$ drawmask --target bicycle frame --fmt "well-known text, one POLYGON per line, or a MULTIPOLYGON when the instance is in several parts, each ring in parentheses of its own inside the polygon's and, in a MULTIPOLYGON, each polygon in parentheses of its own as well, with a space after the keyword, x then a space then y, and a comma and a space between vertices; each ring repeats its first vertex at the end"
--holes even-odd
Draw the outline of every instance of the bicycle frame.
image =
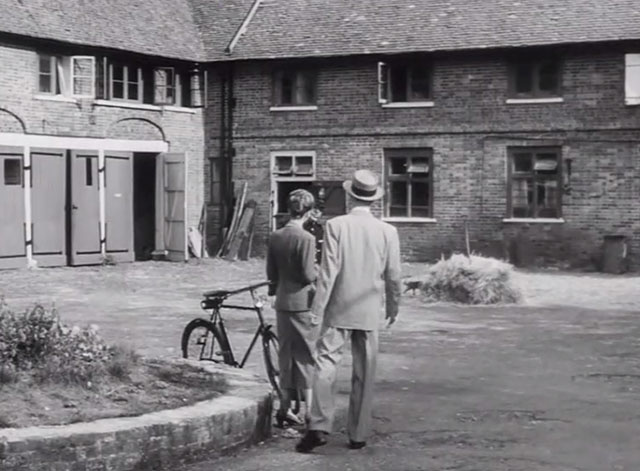
POLYGON ((217 324, 220 328, 221 333, 225 338, 229 347, 229 352, 233 366, 243 368, 247 361, 259 337, 272 326, 266 324, 262 312, 262 308, 261 301, 256 300, 255 291, 258 288, 264 286, 269 283, 261 283, 259 284, 250 286, 250 287, 232 292, 229 294, 237 294, 241 292, 249 291, 254 301, 254 306, 246 306, 231 304, 224 304, 224 300, 212 306, 208 306, 205 302, 201 303, 203 309, 213 308, 210 319, 212 323, 217 324), (252 311, 256 312, 259 322, 258 327, 240 363, 236 361, 234 352, 228 337, 223 317, 220 311, 223 308, 245 311, 252 311))

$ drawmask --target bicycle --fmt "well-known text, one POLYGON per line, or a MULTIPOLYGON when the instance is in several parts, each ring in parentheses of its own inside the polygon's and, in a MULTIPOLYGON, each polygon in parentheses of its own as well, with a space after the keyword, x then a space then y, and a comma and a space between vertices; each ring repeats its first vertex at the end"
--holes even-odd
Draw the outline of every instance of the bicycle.
POLYGON ((265 366, 269 380, 279 400, 282 398, 278 380, 279 372, 277 359, 278 351, 278 340, 276 335, 272 330, 272 325, 265 322, 262 312, 264 304, 263 299, 257 295, 256 290, 269 284, 268 281, 247 286, 233 291, 223 290, 208 291, 203 294, 204 299, 200 303, 202 310, 211 310, 209 320, 202 318, 193 319, 187 324, 182 333, 181 344, 183 358, 196 358, 200 360, 226 364, 240 368, 244 367, 251 352, 259 337, 263 338, 262 343, 265 366), (237 362, 228 337, 221 311, 223 308, 256 312, 259 323, 257 330, 241 361, 237 362), (225 304, 226 298, 249 291, 252 296, 253 306, 225 304), (195 347, 192 354, 190 346, 195 347))

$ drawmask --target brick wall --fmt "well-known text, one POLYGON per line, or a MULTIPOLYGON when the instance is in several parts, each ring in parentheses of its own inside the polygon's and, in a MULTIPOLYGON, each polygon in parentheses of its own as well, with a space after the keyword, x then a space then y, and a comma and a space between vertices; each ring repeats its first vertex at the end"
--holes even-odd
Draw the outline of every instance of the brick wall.
POLYGON ((191 113, 169 111, 120 108, 97 105, 92 100, 82 99, 75 103, 42 100, 37 98, 38 70, 38 56, 34 49, 0 44, 0 128, 0 132, 21 132, 59 136, 125 139, 160 139, 169 142, 169 152, 186 152, 188 156, 188 225, 197 226, 204 197, 204 135, 203 114, 201 110, 191 113))
POLYGON ((319 70, 318 111, 271 112, 271 76, 276 64, 268 62, 237 64, 235 78, 234 143, 236 151, 233 166, 234 180, 249 182, 250 196, 259 202, 257 253, 263 248, 268 233, 269 153, 275 150, 314 150, 317 155, 318 180, 343 179, 360 166, 381 172, 384 147, 432 147, 434 154, 434 223, 398 223, 405 259, 428 260, 464 247, 464 220, 468 220, 472 249, 505 256, 526 264, 565 264, 588 267, 600 251, 604 234, 621 234, 630 238, 631 267, 640 269, 640 107, 624 106, 624 51, 592 48, 592 50, 563 49, 563 103, 529 104, 507 104, 507 59, 499 54, 461 55, 434 58, 434 106, 430 108, 396 109, 382 108, 377 101, 376 60, 325 60, 314 63, 319 70), (506 223, 506 163, 508 146, 552 145, 561 147, 563 157, 572 159, 571 192, 563 196, 563 223, 506 223))

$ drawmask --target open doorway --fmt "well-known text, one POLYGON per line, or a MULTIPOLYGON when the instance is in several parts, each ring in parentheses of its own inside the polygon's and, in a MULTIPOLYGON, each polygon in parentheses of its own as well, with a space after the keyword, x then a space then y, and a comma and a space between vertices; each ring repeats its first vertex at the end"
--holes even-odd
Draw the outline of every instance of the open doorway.
POLYGON ((157 154, 153 153, 135 153, 133 161, 133 180, 134 196, 133 200, 134 208, 134 241, 135 259, 138 261, 150 260, 155 249, 156 217, 156 160, 157 154))

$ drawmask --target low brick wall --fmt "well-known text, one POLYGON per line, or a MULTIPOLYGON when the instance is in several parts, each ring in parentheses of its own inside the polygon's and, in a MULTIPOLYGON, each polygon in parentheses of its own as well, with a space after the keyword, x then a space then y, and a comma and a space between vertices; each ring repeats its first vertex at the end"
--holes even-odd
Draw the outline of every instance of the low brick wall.
POLYGON ((63 426, 48 426, 17 429, 0 429, 0 471, 134 471, 168 469, 186 463, 194 462, 246 444, 258 442, 270 434, 272 402, 269 385, 244 371, 233 369, 225 369, 231 387, 229 393, 224 396, 183 408, 161 411, 136 417, 104 419, 88 423, 81 423, 63 426))

